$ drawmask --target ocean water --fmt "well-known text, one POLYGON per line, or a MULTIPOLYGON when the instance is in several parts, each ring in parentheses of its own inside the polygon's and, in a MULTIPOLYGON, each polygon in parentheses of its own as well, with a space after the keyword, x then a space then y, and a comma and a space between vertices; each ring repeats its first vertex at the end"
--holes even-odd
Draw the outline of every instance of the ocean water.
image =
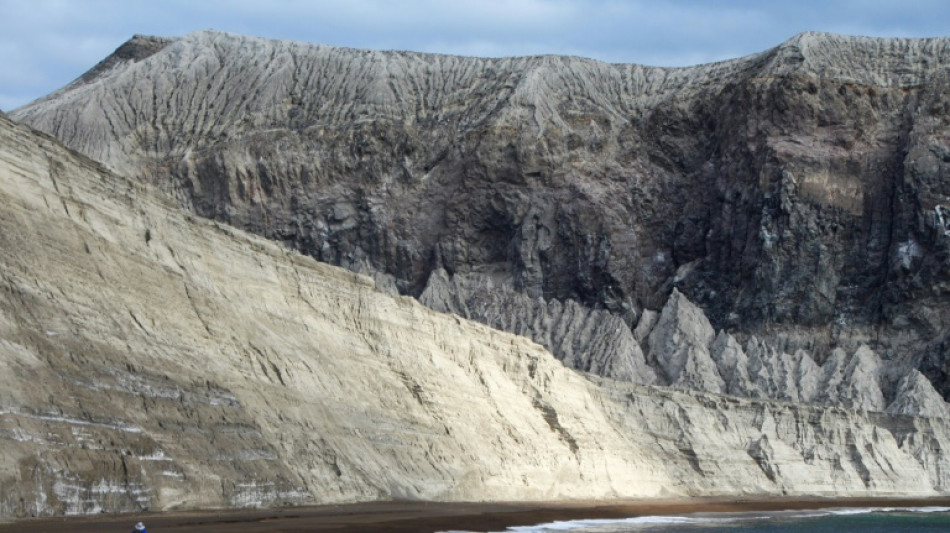
POLYGON ((583 533, 829 533, 900 533, 923 532, 950 532, 950 507, 922 507, 915 508, 845 508, 798 511, 728 513, 707 513, 679 516, 649 516, 624 519, 596 519, 555 522, 530 526, 512 527, 502 533, 551 533, 560 532, 583 533))

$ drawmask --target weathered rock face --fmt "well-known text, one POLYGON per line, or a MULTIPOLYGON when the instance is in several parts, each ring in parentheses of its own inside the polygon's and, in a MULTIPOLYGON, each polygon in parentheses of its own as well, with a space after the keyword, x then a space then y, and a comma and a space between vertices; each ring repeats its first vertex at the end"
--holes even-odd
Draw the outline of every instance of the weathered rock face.
POLYGON ((493 281, 490 276, 460 274, 450 278, 442 268, 432 274, 419 301, 430 308, 459 315, 507 331, 531 338, 558 355, 567 366, 583 371, 642 384, 656 383, 655 371, 646 362, 639 343, 621 318, 607 311, 590 309, 570 300, 564 302, 534 298, 516 290, 504 281, 493 281))
MULTIPOLYGON (((434 272, 445 271, 459 292, 499 282, 538 302, 531 323, 569 316, 577 318, 563 338, 543 326, 525 326, 524 305, 513 307, 510 317, 470 306, 467 316, 533 335, 566 361, 610 375, 661 375, 711 391, 720 388, 708 361, 696 369, 701 379, 647 356, 648 373, 625 333, 611 336, 612 346, 577 345, 575 341, 605 338, 581 333, 594 313, 611 313, 633 330, 647 310, 661 311, 674 287, 706 315, 714 332, 759 339, 760 349, 752 359, 768 368, 786 368, 787 376, 721 378, 728 390, 791 398, 809 397, 823 377, 808 374, 838 347, 852 355, 863 346, 877 354, 885 380, 883 397, 858 395, 869 406, 889 405, 899 382, 916 366, 948 397, 947 363, 939 339, 950 323, 950 179, 950 39, 869 39, 805 33, 774 49, 742 59, 678 70, 610 64, 570 57, 484 59, 392 52, 371 52, 202 32, 172 40, 136 37, 82 79, 12 115, 117 170, 149 180, 197 213, 285 242, 321 260, 371 274, 402 294, 423 295, 434 272), (574 304, 588 309, 563 313, 574 304)), ((439 310, 461 312, 446 296, 427 299, 439 310)), ((460 293, 456 301, 477 300, 477 293, 460 293)), ((858 398, 840 390, 834 400, 858 398)))
POLYGON ((719 393, 724 392, 724 384, 709 353, 708 348, 714 338, 715 333, 702 311, 691 303, 675 289, 647 340, 651 359, 661 370, 666 383, 670 385, 719 393))
MULTIPOLYGON (((0 116, 0 517, 202 507, 233 507, 396 498, 510 500, 722 494, 929 495, 950 493, 950 420, 821 408, 643 386, 580 374, 564 367, 547 350, 523 338, 427 309, 412 299, 378 292, 370 278, 319 263, 259 237, 183 213, 141 183, 107 172, 102 166, 0 116)), ((666 338, 671 315, 664 310, 650 338, 666 338)), ((676 317, 690 314, 689 302, 680 296, 676 317)), ((926 381, 901 385, 910 391, 926 381)))
POLYGON ((769 398, 801 403, 840 405, 867 410, 942 417, 947 411, 946 402, 919 371, 899 365, 886 367, 876 353, 863 344, 851 354, 838 347, 823 359, 800 348, 793 354, 785 353, 754 335, 749 336, 744 346, 731 334, 721 331, 716 336, 709 321, 700 309, 674 289, 669 301, 647 334, 647 361, 660 372, 656 383, 674 387, 758 398, 769 398))

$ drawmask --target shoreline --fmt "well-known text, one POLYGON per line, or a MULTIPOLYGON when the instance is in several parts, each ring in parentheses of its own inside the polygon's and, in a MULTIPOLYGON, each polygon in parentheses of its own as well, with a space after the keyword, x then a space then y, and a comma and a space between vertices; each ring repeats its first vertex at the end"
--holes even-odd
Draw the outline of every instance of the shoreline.
POLYGON ((0 522, 0 533, 98 533, 108 531, 127 532, 135 522, 142 521, 154 533, 260 533, 275 531, 286 533, 311 531, 349 533, 368 531, 386 531, 400 533, 429 533, 448 530, 503 531, 508 527, 533 525, 561 520, 628 518, 641 516, 682 515, 697 513, 799 510, 844 507, 950 507, 950 497, 920 498, 879 498, 759 497, 747 498, 702 497, 692 498, 595 501, 476 503, 436 502, 377 502, 265 509, 151 512, 136 514, 104 514, 87 516, 23 519, 11 522, 0 522))

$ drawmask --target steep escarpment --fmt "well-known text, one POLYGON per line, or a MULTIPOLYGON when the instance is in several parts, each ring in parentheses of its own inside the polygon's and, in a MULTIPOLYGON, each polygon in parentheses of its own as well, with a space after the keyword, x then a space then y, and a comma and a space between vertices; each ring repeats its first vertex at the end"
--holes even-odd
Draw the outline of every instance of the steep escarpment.
MULTIPOLYGON (((206 507, 237 507, 384 499, 476 500, 523 500, 720 494, 935 495, 950 491, 950 420, 830 409, 636 385, 569 371, 539 344, 456 317, 433 312, 407 297, 394 297, 376 289, 372 279, 320 263, 264 239, 183 212, 141 183, 118 175, 46 137, 0 116, 0 411, 0 517, 206 507)), ((660 316, 654 330, 673 328, 675 320, 660 316)), ((683 297, 675 316, 692 313, 683 297)))
MULTIPOLYGON (((804 33, 764 53, 721 63, 678 69, 606 64, 574 57, 478 58, 357 50, 201 32, 172 41, 138 37, 126 45, 137 52, 120 54, 67 88, 13 113, 15 118, 45 131, 116 170, 147 180, 196 213, 284 242, 318 259, 370 275, 390 291, 418 297, 434 307, 533 337, 574 367, 637 381, 783 398, 813 398, 812 385, 840 373, 844 389, 879 388, 881 392, 828 394, 826 400, 875 409, 892 405, 905 382, 919 383, 918 371, 946 398, 949 393, 943 335, 948 325, 948 186, 950 40, 879 39, 804 33), (708 341, 674 336, 660 343, 675 360, 667 364, 645 334, 670 301, 674 288, 699 309, 694 330, 706 319, 714 336, 729 335, 742 347, 760 384, 752 386, 733 364, 699 364, 708 341), (860 372, 830 371, 827 360, 848 361, 861 352, 860 372), (479 292, 498 286, 505 305, 488 302, 479 292)), ((901 405, 899 411, 933 402, 921 399, 901 405)))

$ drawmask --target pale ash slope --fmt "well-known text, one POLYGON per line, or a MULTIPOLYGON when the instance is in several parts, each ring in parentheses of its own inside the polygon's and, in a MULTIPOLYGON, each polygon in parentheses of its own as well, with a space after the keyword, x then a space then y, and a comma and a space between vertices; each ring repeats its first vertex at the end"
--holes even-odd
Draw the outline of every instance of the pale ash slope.
POLYGON ((318 263, 257 237, 182 213, 154 197, 146 187, 116 175, 48 138, 0 117, 0 437, 0 517, 188 507, 228 507, 401 498, 452 500, 595 498, 689 494, 931 495, 950 491, 950 425, 947 421, 674 392, 587 378, 564 367, 536 343, 457 318, 435 313, 405 297, 395 298, 375 290, 370 279, 318 263))

